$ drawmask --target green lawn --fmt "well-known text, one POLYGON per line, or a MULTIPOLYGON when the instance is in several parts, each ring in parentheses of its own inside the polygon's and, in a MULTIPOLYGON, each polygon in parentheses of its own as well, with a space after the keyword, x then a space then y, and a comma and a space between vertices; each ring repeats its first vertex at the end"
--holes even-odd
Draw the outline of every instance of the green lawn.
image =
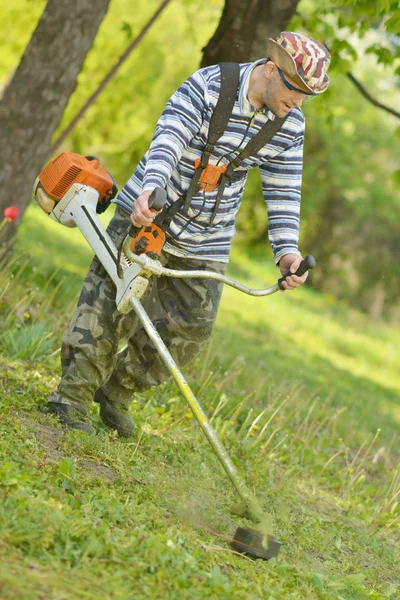
MULTIPOLYGON (((172 382, 134 398, 132 409, 138 428, 133 440, 122 440, 104 429, 94 406, 92 420, 99 434, 94 437, 62 429, 55 420, 38 412, 37 407, 56 386, 59 376, 58 349, 92 253, 78 231, 60 227, 33 206, 22 224, 11 267, 0 274, 0 378, 2 411, 0 453, 0 598, 5 599, 76 599, 209 598, 325 600, 396 599, 400 589, 399 560, 400 528, 399 407, 400 330, 389 323, 371 323, 363 314, 307 287, 266 298, 253 298, 226 287, 212 342, 184 372, 239 469, 274 519, 274 534, 283 544, 278 561, 261 562, 240 557, 229 549, 229 540, 238 525, 246 523, 229 512, 238 497, 172 382)), ((259 288, 273 283, 279 273, 269 259, 234 248, 229 274, 259 288)))

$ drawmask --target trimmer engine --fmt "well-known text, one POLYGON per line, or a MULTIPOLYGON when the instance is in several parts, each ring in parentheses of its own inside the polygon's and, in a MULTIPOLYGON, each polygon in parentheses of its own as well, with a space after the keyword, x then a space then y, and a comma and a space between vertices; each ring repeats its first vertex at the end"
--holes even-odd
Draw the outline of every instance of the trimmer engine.
POLYGON ((73 184, 83 184, 95 189, 99 194, 96 212, 100 214, 106 210, 117 192, 117 186, 113 178, 100 164, 99 160, 95 157, 90 156, 84 157, 75 153, 63 152, 48 164, 39 175, 35 182, 34 193, 40 205, 45 212, 50 213, 58 202, 63 199, 73 184), (40 190, 44 190, 45 194, 40 190))

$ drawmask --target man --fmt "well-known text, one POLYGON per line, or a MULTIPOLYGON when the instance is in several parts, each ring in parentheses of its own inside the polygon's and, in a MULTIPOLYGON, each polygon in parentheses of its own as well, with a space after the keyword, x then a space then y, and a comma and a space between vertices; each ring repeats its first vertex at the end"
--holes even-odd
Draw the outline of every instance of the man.
MULTIPOLYGON (((169 220, 162 260, 170 269, 206 269, 224 273, 228 262, 231 237, 235 234, 235 217, 240 205, 248 170, 256 166, 260 169, 269 222, 269 239, 281 273, 295 273, 302 259, 298 246, 300 196, 304 131, 304 116, 300 109, 302 102, 325 91, 330 83, 327 74, 330 58, 327 49, 316 40, 291 32, 282 32, 275 40, 268 40, 267 59, 239 65, 226 124, 214 144, 210 142, 210 121, 221 93, 221 68, 217 65, 198 70, 173 94, 159 120, 149 149, 116 200, 118 207, 108 229, 117 246, 125 236, 130 219, 135 226, 149 225, 155 217, 148 204, 150 193, 159 186, 166 189, 169 220), (244 159, 241 153, 260 131, 271 126, 277 130, 262 146, 244 159), (207 181, 207 165, 227 173, 217 188, 211 191, 207 181)), ((67 425, 90 433, 94 431, 88 419, 92 400, 99 402, 102 421, 125 437, 130 437, 135 429, 129 409, 134 391, 142 391, 165 380, 168 374, 146 333, 138 324, 134 314, 122 315, 116 310, 114 286, 96 257, 88 273, 70 329, 62 343, 62 378, 58 388, 49 398, 48 409, 67 425), (120 337, 129 338, 126 348, 118 353, 120 337)), ((149 315, 178 365, 183 367, 195 356, 209 339, 216 316, 223 284, 208 280, 154 277, 144 303, 149 315)), ((306 274, 301 277, 291 275, 282 286, 288 291, 305 282, 306 274)))

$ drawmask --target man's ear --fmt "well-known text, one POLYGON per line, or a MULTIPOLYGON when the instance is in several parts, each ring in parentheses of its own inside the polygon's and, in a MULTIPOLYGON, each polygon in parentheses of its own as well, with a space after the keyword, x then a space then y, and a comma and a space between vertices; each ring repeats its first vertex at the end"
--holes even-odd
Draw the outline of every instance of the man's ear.
POLYGON ((274 74, 276 70, 276 65, 270 60, 266 62, 264 66, 264 75, 265 79, 270 80, 274 74))

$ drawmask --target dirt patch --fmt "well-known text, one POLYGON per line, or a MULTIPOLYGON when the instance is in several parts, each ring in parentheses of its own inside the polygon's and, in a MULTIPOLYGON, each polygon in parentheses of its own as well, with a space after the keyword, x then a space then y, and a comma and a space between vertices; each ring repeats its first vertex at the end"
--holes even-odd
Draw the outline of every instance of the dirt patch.
POLYGON ((109 482, 111 483, 121 478, 116 471, 112 468, 106 465, 100 464, 93 460, 84 458, 80 458, 77 460, 77 464, 79 471, 79 473, 90 479, 100 479, 103 481, 109 482))
MULTIPOLYGON (((31 432, 35 435, 37 443, 45 450, 46 454, 45 460, 50 463, 57 464, 65 457, 65 451, 59 449, 64 437, 64 431, 57 428, 36 421, 26 415, 19 415, 20 422, 31 432)), ((108 482, 113 482, 120 478, 118 474, 113 468, 84 457, 76 457, 76 463, 80 474, 88 479, 98 479, 108 482)))
POLYGON ((30 431, 35 434, 35 437, 37 441, 43 448, 46 452, 47 458, 54 462, 59 462, 63 457, 63 453, 58 448, 64 434, 62 430, 35 421, 26 415, 19 415, 20 422, 30 431))

